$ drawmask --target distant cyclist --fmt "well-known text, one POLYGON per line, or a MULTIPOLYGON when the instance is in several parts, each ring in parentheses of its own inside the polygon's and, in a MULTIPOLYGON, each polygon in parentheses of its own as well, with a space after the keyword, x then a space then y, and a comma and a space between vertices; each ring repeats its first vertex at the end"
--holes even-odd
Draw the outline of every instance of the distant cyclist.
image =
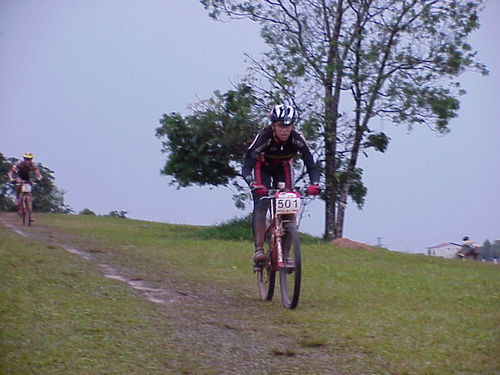
POLYGON ((279 182, 284 182, 287 189, 293 188, 293 158, 296 154, 300 153, 307 170, 310 180, 310 184, 307 189, 307 194, 312 195, 318 194, 319 173, 315 165, 313 157, 306 141, 300 133, 292 128, 296 120, 296 111, 291 105, 279 104, 274 107, 269 115, 270 124, 261 131, 253 140, 246 153, 242 170, 243 177, 252 189, 254 204, 252 219, 252 227, 255 248, 254 265, 266 259, 263 248, 265 237, 265 222, 266 212, 270 204, 269 200, 260 200, 261 196, 267 194, 267 189, 277 188, 279 182))
POLYGON ((458 253, 459 257, 473 257, 475 260, 479 254, 479 247, 474 241, 470 240, 468 236, 464 236, 462 240, 463 240, 462 244, 458 253))
POLYGON ((34 174, 38 182, 43 178, 38 167, 34 164, 33 159, 32 153, 28 152, 23 155, 23 160, 15 163, 9 171, 7 175, 10 182, 16 182, 16 186, 15 190, 16 194, 16 198, 15 202, 17 209, 21 200, 19 198, 20 196, 23 182, 31 183, 31 175, 34 174))

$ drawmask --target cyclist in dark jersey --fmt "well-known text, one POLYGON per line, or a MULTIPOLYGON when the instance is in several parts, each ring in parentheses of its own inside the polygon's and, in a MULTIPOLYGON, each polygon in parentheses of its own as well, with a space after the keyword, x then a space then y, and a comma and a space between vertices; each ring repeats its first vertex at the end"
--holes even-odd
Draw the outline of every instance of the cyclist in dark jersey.
POLYGON ((315 165, 313 157, 307 143, 301 134, 293 129, 293 125, 296 119, 296 111, 291 105, 279 104, 274 107, 269 116, 271 124, 262 130, 255 138, 246 152, 242 170, 243 177, 252 189, 254 204, 252 219, 252 228, 255 246, 254 265, 266 259, 263 249, 265 237, 265 220, 266 212, 269 206, 269 200, 261 200, 261 196, 267 194, 267 189, 278 187, 278 182, 284 182, 287 189, 293 188, 293 158, 296 154, 300 153, 306 167, 310 180, 310 184, 307 189, 307 194, 312 195, 318 194, 319 173, 315 165))
POLYGON ((42 176, 38 168, 33 161, 33 157, 32 153, 28 152, 23 155, 23 160, 15 163, 8 173, 8 178, 10 182, 16 182, 16 199, 15 203, 17 207, 19 204, 19 198, 23 182, 31 182, 31 173, 33 173, 38 181, 42 180, 42 176))

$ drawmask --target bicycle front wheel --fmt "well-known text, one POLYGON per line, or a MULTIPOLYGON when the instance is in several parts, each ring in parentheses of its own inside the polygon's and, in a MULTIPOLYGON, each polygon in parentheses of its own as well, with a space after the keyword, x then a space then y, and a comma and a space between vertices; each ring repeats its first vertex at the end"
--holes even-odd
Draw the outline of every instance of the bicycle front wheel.
POLYGON ((285 230, 282 239, 282 244, 284 263, 284 267, 280 269, 279 277, 280 279, 280 290, 283 304, 285 308, 292 309, 296 308, 299 300, 301 283, 301 263, 300 244, 297 229, 294 223, 287 223, 284 228, 285 230))

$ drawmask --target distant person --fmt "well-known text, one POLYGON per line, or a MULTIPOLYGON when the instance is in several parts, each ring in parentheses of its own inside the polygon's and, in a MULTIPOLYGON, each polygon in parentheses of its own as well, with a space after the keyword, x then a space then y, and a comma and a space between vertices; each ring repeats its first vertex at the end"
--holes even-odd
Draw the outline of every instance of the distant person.
POLYGON ((296 120, 296 111, 291 105, 279 104, 274 107, 269 115, 270 124, 266 127, 256 136, 246 152, 242 170, 243 177, 252 189, 254 204, 252 219, 252 230, 254 238, 255 251, 253 260, 255 265, 265 260, 265 255, 263 247, 266 227, 265 222, 266 212, 271 201, 260 198, 267 193, 268 188, 278 188, 278 182, 284 182, 287 189, 293 188, 294 181, 292 177, 293 167, 293 158, 296 154, 300 153, 306 167, 310 180, 310 184, 307 189, 307 194, 312 195, 318 194, 319 173, 316 167, 310 150, 302 134, 292 128, 296 120))
POLYGON ((7 175, 10 182, 15 182, 16 184, 15 191, 16 195, 15 204, 18 211, 19 209, 20 199, 19 199, 21 192, 23 182, 31 183, 31 175, 34 174, 38 182, 43 178, 38 168, 33 161, 33 157, 32 153, 28 152, 23 155, 23 160, 15 163, 9 171, 7 175))
POLYGON ((475 260, 479 254, 479 247, 474 241, 470 240, 468 236, 464 236, 462 240, 463 240, 459 251, 459 257, 473 257, 474 259, 475 260))

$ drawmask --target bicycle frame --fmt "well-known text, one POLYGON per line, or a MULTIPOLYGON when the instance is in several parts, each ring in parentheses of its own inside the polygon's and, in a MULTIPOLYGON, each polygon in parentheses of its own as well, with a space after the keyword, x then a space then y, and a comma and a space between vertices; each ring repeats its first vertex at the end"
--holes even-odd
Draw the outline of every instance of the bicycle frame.
POLYGON ((291 222, 295 223, 296 219, 296 214, 276 214, 276 199, 275 195, 270 197, 263 197, 263 199, 270 199, 270 205, 269 209, 270 217, 270 222, 266 231, 271 237, 271 242, 272 246, 271 250, 274 254, 273 255, 276 262, 273 268, 276 271, 284 267, 282 243, 282 239, 284 232, 283 228, 283 224, 287 222, 291 222))
POLYGON ((258 288, 261 299, 270 301, 273 297, 275 286, 275 275, 279 272, 280 291, 284 307, 293 309, 297 306, 300 294, 301 272, 300 242, 296 225, 296 214, 300 212, 301 200, 300 194, 296 191, 280 189, 269 191, 267 195, 260 198, 270 200, 268 211, 269 215, 269 222, 266 227, 266 241, 267 245, 266 260, 260 264, 253 267, 257 277, 258 288))
POLYGON ((21 184, 21 190, 19 206, 19 212, 22 218, 23 224, 26 224, 26 218, 27 220, 27 225, 31 225, 32 219, 32 197, 31 193, 33 184, 27 181, 23 181, 21 184))

